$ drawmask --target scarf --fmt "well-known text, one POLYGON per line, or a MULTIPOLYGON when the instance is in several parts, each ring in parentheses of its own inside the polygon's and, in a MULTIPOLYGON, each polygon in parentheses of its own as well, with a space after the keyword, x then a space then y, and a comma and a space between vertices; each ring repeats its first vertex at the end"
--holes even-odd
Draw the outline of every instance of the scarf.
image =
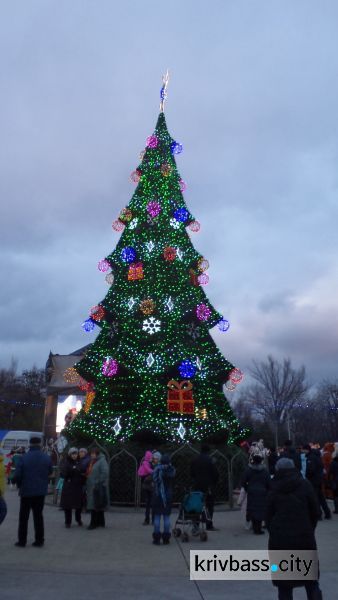
POLYGON ((92 471, 94 465, 97 461, 99 459, 91 459, 91 460, 87 468, 86 473, 86 477, 89 477, 92 471))
POLYGON ((163 473, 166 469, 168 465, 160 465, 156 466, 153 472, 153 479, 155 486, 155 493, 156 495, 161 497, 164 506, 165 508, 167 504, 167 500, 166 496, 164 483, 163 478, 163 473))

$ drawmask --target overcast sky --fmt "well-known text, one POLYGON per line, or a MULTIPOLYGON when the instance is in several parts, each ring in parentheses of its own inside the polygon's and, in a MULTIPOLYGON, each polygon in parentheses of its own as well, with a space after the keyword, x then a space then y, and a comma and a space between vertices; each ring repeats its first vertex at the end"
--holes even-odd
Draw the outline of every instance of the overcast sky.
POLYGON ((205 288, 212 304, 232 322, 228 334, 215 333, 215 338, 227 358, 245 371, 254 359, 290 357, 294 366, 305 365, 311 381, 338 377, 338 135, 338 2, 333 1, 213 0, 130 1, 96 0, 13 0, 0 3, 0 90, 1 289, 0 302, 1 329, 0 366, 7 366, 12 356, 19 360, 19 369, 44 365, 49 353, 69 353, 92 340, 80 327, 91 306, 102 300, 108 289, 96 262, 111 252, 117 241, 110 224, 129 201, 135 188, 128 178, 157 120, 161 76, 168 65, 171 75, 165 118, 172 136, 183 143, 185 152, 177 158, 178 168, 188 187, 185 197, 189 207, 202 226, 200 233, 193 235, 193 243, 210 262, 210 284, 205 288))

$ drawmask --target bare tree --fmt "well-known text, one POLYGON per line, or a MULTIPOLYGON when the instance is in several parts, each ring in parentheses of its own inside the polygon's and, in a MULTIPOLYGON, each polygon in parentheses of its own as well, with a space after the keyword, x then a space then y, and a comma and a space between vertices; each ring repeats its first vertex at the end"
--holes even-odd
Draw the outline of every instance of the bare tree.
POLYGON ((279 363, 274 357, 268 356, 267 362, 259 362, 253 361, 253 367, 249 370, 251 377, 258 383, 248 388, 247 397, 251 402, 256 412, 266 421, 270 422, 274 430, 276 447, 278 444, 279 430, 281 425, 285 423, 289 424, 290 415, 295 404, 303 399, 308 389, 305 379, 306 378, 305 367, 298 369, 294 369, 289 358, 283 360, 283 363, 279 363))

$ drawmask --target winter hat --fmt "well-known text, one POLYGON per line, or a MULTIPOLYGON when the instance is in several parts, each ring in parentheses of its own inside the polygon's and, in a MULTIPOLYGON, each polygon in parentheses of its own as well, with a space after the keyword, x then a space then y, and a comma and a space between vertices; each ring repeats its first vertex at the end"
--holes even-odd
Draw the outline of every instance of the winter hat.
POLYGON ((152 453, 152 457, 159 460, 160 461, 162 456, 160 452, 157 451, 152 453))
POLYGON ((163 456, 162 454, 161 463, 162 465, 166 465, 170 464, 170 456, 168 454, 164 454, 163 456))
POLYGON ((29 445, 32 446, 41 446, 42 441, 41 438, 37 437, 31 437, 29 441, 29 445))
POLYGON ((80 447, 79 452, 86 452, 84 453, 88 454, 88 450, 85 448, 81 448, 80 447))
POLYGON ((288 469, 295 468, 295 465, 293 460, 288 458, 281 458, 276 462, 275 469, 277 471, 279 471, 281 469, 288 469))
POLYGON ((72 455, 74 453, 78 453, 78 449, 75 447, 71 447, 68 451, 68 456, 72 455))
POLYGON ((149 450, 145 452, 144 459, 148 461, 151 461, 153 457, 153 453, 149 450))

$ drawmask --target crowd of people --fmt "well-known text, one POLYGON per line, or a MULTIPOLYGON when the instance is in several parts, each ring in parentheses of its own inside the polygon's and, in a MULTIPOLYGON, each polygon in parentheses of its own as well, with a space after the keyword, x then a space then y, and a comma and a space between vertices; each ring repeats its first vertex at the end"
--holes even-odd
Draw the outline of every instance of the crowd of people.
MULTIPOLYGON (((322 451, 318 444, 307 444, 294 448, 290 440, 286 440, 283 447, 266 449, 262 439, 246 447, 248 454, 248 466, 242 478, 241 488, 238 502, 245 515, 246 529, 252 527, 253 533, 257 535, 265 534, 263 525, 269 533, 269 550, 316 550, 315 530, 318 520, 332 518, 332 514, 327 502, 328 497, 334 500, 334 513, 338 515, 338 444, 325 444, 322 451)), ((294 582, 278 583, 279 600, 292 600, 293 587, 298 585, 294 582)), ((320 600, 322 595, 317 581, 308 581, 305 585, 308 600, 320 600)))
MULTIPOLYGON (((245 515, 246 529, 252 528, 254 535, 261 535, 269 531, 269 549, 316 550, 315 530, 317 521, 323 518, 331 519, 332 515, 327 502, 327 496, 334 501, 334 513, 338 515, 338 443, 326 444, 322 450, 315 444, 307 444, 297 448, 288 440, 279 449, 265 448, 263 440, 243 446, 248 455, 248 465, 242 477, 241 488, 238 501, 245 515)), ((64 513, 65 527, 70 528, 72 524, 73 510, 77 526, 83 526, 83 512, 91 513, 88 530, 105 527, 105 511, 109 505, 109 467, 104 453, 97 447, 89 449, 71 447, 61 462, 58 488, 61 494, 60 507, 64 513)), ((35 535, 33 546, 40 547, 44 545, 44 532, 43 509, 53 465, 50 456, 42 450, 40 438, 31 437, 28 453, 18 449, 12 451, 6 465, 4 453, 0 451, 0 524, 6 515, 6 504, 4 500, 5 479, 10 486, 18 486, 20 503, 17 547, 26 547, 29 515, 32 510, 35 535)), ((170 518, 173 500, 173 485, 176 472, 168 454, 162 454, 157 450, 148 450, 141 461, 138 471, 145 502, 144 525, 153 525, 152 537, 154 545, 169 544, 171 535, 171 525, 170 518)), ((192 489, 203 493, 206 512, 206 530, 217 530, 213 523, 215 492, 219 477, 216 463, 210 454, 210 448, 204 444, 200 453, 190 464, 190 472, 193 484, 192 489)), ((317 580, 305 583, 308 600, 318 600, 322 597, 317 580)), ((294 583, 278 583, 279 600, 291 600, 294 583)), ((199 533, 199 520, 192 521, 192 535, 199 533)))

